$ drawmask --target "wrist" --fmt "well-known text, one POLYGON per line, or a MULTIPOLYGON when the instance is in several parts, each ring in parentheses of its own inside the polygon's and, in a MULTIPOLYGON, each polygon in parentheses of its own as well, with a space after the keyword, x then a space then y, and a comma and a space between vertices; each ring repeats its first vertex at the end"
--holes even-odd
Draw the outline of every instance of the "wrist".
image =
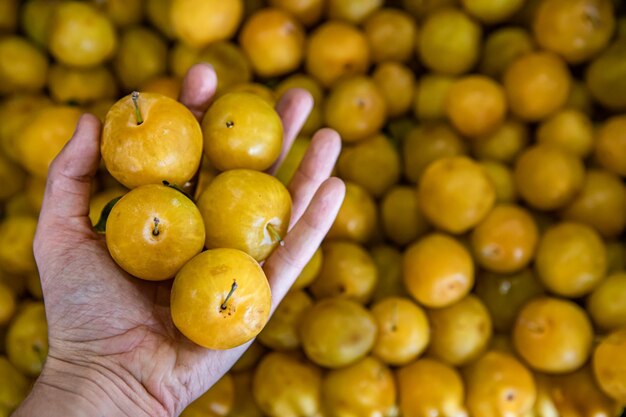
POLYGON ((128 381, 120 375, 103 366, 95 364, 81 365, 65 362, 49 357, 42 373, 35 383, 30 394, 12 417, 23 417, 37 415, 45 415, 51 417, 90 417, 95 416, 118 417, 169 417, 170 413, 152 397, 148 395, 144 388, 137 382, 128 381))

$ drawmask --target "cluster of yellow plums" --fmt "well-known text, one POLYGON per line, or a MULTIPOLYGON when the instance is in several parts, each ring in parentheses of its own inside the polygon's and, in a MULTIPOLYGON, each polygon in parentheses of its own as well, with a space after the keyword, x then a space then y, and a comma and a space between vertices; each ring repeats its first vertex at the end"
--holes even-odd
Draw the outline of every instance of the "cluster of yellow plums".
POLYGON ((171 299, 172 321, 184 335, 204 347, 225 349, 259 336, 229 374, 183 412, 183 416, 280 417, 516 417, 617 417, 626 403, 626 21, 623 1, 609 0, 0 0, 0 416, 8 415, 24 398, 47 357, 47 331, 40 284, 31 248, 49 164, 71 136, 81 113, 88 110, 102 119, 102 165, 93 188, 90 217, 97 229, 106 224, 106 241, 113 260, 131 275, 146 280, 174 279, 171 299), (288 185, 316 130, 325 125, 338 131, 344 144, 334 173, 346 182, 346 199, 328 236, 268 322, 272 295, 260 264, 282 242, 292 213, 288 185), (275 178, 263 172, 279 158, 284 130, 273 105, 289 88, 307 89, 316 104, 275 178), (177 99, 186 70, 199 61, 210 63, 218 76, 217 97, 200 123, 177 99))

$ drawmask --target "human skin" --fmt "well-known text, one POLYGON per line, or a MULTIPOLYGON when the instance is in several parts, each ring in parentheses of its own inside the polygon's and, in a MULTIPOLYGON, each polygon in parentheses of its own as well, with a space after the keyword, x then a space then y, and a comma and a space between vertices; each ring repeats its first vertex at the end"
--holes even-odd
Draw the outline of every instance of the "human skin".
MULTIPOLYGON (((171 282, 145 282, 132 277, 119 268, 108 254, 104 237, 93 231, 88 215, 91 183, 99 164, 99 143, 101 127, 96 117, 86 114, 81 117, 73 137, 51 165, 34 245, 35 257, 40 272, 49 329, 49 355, 31 393, 14 414, 14 417, 45 415, 51 417, 114 416, 155 417, 177 416, 190 403, 211 387, 236 361, 251 344, 221 351, 203 349, 185 338, 172 323, 169 304, 171 282)), ((342 203, 345 187, 339 179, 329 177, 341 147, 339 135, 330 129, 322 129, 316 134, 308 151, 288 188, 293 201, 290 230, 283 242, 262 265, 272 289, 273 310, 279 304, 328 231, 342 203)), ((191 68, 183 84, 180 99, 200 121, 212 101, 217 83, 215 72, 209 65, 199 64, 191 68)), ((268 172, 274 173, 306 120, 313 105, 312 98, 303 90, 293 89, 276 106, 284 126, 284 148, 278 161, 268 172)))

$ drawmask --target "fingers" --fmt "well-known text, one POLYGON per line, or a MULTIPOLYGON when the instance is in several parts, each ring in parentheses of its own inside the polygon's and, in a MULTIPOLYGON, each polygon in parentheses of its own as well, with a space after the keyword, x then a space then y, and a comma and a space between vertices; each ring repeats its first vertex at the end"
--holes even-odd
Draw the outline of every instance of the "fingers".
POLYGON ((212 66, 202 62, 191 67, 184 78, 179 98, 179 101, 189 109, 200 122, 210 104, 214 97, 217 86, 217 76, 212 66))
POLYGON ((91 184, 98 168, 100 157, 100 133, 101 125, 99 120, 94 115, 84 114, 79 120, 73 136, 51 164, 48 174, 47 184, 40 216, 40 225, 45 226, 59 219, 67 219, 88 216, 91 184))
POLYGON ((312 257, 330 228, 342 204, 345 193, 345 186, 339 178, 328 178, 320 187, 313 197, 309 206, 304 214, 284 239, 284 246, 279 246, 265 263, 264 269, 272 290, 272 308, 275 308, 285 295, 304 267, 312 257))
POLYGON ((313 107, 314 103, 312 96, 305 89, 295 88, 287 91, 282 97, 276 106, 276 110, 281 118, 283 126, 283 144, 280 156, 267 172, 273 175, 287 155, 294 141, 307 119, 313 107))
POLYGON ((337 159, 341 150, 341 139, 337 132, 331 129, 321 129, 313 137, 311 144, 292 179, 289 185, 289 190, 293 201, 291 220, 290 225, 293 226, 300 218, 306 209, 314 195, 320 186, 331 174, 337 159))

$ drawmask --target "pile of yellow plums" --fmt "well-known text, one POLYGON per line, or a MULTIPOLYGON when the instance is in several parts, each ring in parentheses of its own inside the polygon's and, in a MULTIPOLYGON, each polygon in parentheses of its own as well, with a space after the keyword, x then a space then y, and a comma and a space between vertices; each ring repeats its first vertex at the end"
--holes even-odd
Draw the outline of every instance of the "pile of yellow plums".
POLYGON ((101 149, 103 162, 93 187, 90 216, 95 228, 105 232, 109 252, 118 265, 138 280, 172 280, 171 318, 182 334, 203 347, 224 349, 257 339, 229 373, 182 413, 186 417, 619 417, 626 404, 626 4, 615 0, 0 0, 0 416, 6 416, 21 403, 45 361, 48 345, 43 299, 32 247, 49 164, 70 138, 82 112, 92 112, 103 121, 101 149), (344 145, 334 173, 346 182, 346 197, 329 234, 271 318, 271 291, 259 263, 281 244, 291 216, 291 201, 287 188, 317 129, 326 126, 338 131, 344 145), (316 104, 275 178, 265 173, 282 151, 283 126, 273 106, 293 87, 308 90, 316 104), (176 101, 187 69, 199 62, 212 64, 218 79, 216 98, 201 121, 176 101))

